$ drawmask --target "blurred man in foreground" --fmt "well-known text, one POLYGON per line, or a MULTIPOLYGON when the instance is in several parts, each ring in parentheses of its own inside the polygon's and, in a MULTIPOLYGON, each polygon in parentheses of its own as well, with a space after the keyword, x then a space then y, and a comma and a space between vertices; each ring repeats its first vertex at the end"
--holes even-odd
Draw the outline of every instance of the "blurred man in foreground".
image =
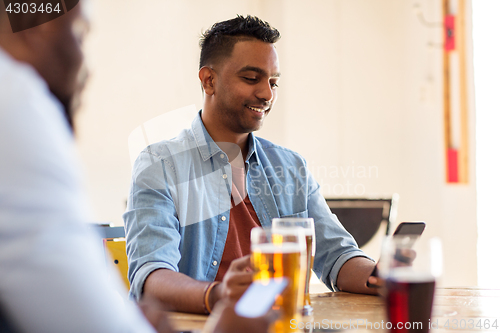
MULTIPOLYGON (((123 301, 117 294, 126 295, 118 277, 114 275, 109 279, 97 237, 84 223, 90 220, 88 207, 82 189, 80 170, 76 160, 73 136, 73 113, 86 76, 83 65, 82 42, 89 25, 85 10, 86 0, 71 8, 63 16, 50 20, 46 11, 39 11, 40 6, 46 5, 47 1, 31 0, 29 4, 35 3, 35 13, 17 16, 14 23, 8 18, 4 4, 0 1, 0 329, 18 332, 155 332, 170 332, 164 311, 156 307, 154 299, 142 304, 142 309, 150 324, 135 304, 123 301)), ((232 306, 227 304, 218 312, 223 313, 218 330, 224 332, 238 330, 232 306)), ((242 321, 243 327, 251 332, 267 327, 270 316, 254 321, 242 321)))

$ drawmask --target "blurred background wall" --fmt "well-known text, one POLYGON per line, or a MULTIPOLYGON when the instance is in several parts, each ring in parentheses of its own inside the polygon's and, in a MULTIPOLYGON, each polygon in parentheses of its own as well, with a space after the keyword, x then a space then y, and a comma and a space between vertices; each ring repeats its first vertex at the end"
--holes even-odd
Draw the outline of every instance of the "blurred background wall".
MULTIPOLYGON (((297 151, 305 157, 326 197, 388 196, 398 192, 400 196, 397 222, 421 220, 428 222, 425 237, 439 236, 443 242, 445 265, 444 286, 477 285, 477 239, 475 173, 475 124, 474 99, 470 99, 469 131, 470 135, 470 182, 466 185, 447 185, 445 181, 443 120, 441 83, 442 29, 425 27, 417 18, 413 5, 419 3, 427 20, 441 21, 440 1, 380 0, 214 0, 209 2, 197 0, 101 0, 93 2, 93 25, 86 47, 92 74, 84 98, 84 105, 77 120, 78 144, 87 174, 89 192, 97 221, 121 225, 131 174, 127 143, 129 132, 149 119, 186 105, 202 106, 202 95, 198 77, 199 35, 215 22, 246 14, 259 16, 281 31, 283 37, 277 45, 282 72, 278 101, 258 135, 297 151)), ((375 241, 367 251, 377 259, 380 245, 375 241)))

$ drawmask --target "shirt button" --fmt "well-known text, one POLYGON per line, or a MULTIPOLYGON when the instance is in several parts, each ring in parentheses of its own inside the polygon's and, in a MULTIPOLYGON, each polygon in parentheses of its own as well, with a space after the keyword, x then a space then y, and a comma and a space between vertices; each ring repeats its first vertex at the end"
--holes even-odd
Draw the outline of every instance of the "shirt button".
POLYGON ((222 178, 225 179, 227 179, 227 174, 223 174, 222 178))
POLYGON ((221 153, 220 156, 221 159, 224 159, 225 155, 221 153))
POLYGON ((213 261, 212 264, 214 266, 218 265, 217 264, 217 261, 213 261))
POLYGON ((223 215, 221 218, 222 221, 225 221, 226 219, 225 215, 224 217, 223 215))

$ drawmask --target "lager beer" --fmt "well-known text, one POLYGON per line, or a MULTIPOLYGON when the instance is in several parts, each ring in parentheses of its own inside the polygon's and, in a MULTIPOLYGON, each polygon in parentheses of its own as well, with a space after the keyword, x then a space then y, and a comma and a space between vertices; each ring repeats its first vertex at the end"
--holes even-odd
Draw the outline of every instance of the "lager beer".
POLYGON ((310 218, 274 218, 272 222, 273 227, 282 228, 294 228, 298 227, 303 228, 305 236, 306 248, 307 264, 307 268, 305 271, 305 291, 303 307, 302 311, 303 315, 308 315, 312 314, 312 309, 309 292, 309 287, 314 261, 316 247, 315 236, 314 219, 310 218))
POLYGON ((254 228, 252 231, 252 266, 254 270, 254 281, 258 280, 265 284, 267 280, 285 278, 288 280, 288 285, 280 296, 277 297, 275 304, 272 308, 281 310, 281 317, 275 323, 272 332, 279 333, 296 332, 296 330, 292 330, 290 323, 293 318, 298 322, 302 321, 301 309, 304 301, 305 285, 305 271, 306 267, 305 256, 305 244, 303 231, 299 229, 281 229, 259 228, 254 228))
POLYGON ((309 291, 309 287, 312 270, 314 261, 315 247, 313 236, 312 234, 307 235, 308 231, 306 229, 306 237, 305 235, 306 243, 307 266, 306 275, 305 293, 304 302, 304 308, 310 308, 311 306, 310 296, 309 291))

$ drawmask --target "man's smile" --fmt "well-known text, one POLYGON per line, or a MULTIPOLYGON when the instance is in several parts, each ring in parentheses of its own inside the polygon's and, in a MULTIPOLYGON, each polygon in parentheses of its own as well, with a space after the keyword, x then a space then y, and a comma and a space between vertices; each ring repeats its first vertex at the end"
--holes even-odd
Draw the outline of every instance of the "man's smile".
POLYGON ((262 114, 269 110, 270 107, 269 106, 265 107, 260 106, 262 107, 248 106, 247 104, 247 108, 248 108, 256 112, 262 113, 262 114))

